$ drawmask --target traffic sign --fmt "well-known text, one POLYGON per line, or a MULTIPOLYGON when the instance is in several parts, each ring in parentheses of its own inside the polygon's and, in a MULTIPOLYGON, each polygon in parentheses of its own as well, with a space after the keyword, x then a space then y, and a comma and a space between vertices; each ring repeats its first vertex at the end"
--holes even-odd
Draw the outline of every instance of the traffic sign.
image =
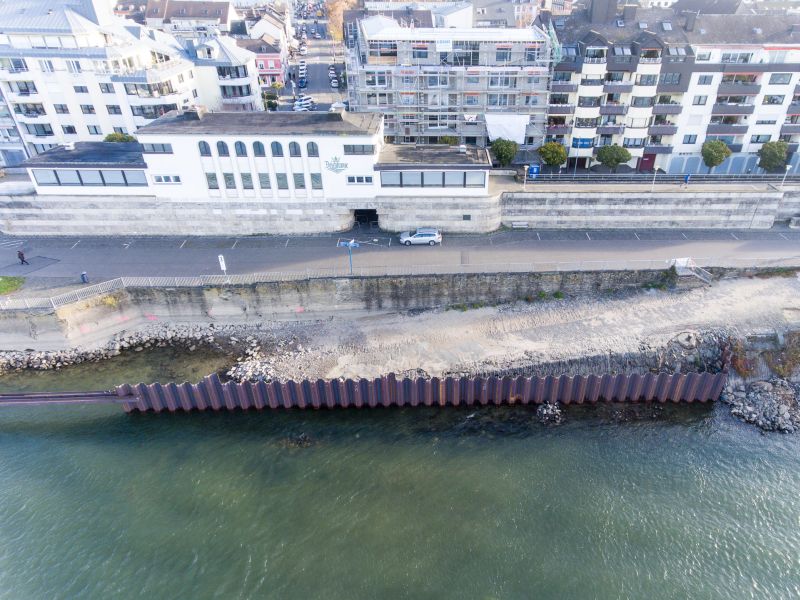
POLYGON ((527 178, 530 179, 536 179, 538 176, 540 172, 540 165, 531 165, 528 167, 527 178))

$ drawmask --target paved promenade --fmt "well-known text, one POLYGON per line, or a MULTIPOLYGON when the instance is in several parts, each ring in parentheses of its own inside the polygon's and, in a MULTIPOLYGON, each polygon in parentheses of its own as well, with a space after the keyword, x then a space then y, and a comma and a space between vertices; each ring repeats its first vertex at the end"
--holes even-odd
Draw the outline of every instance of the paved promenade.
POLYGON ((20 238, 0 236, 0 276, 16 275, 27 277, 26 290, 65 287, 78 283, 82 271, 86 271, 92 283, 121 276, 179 276, 220 274, 217 256, 223 254, 230 274, 243 274, 268 271, 295 271, 308 269, 347 268, 347 250, 336 246, 338 239, 355 239, 362 245, 353 251, 354 267, 468 266, 472 270, 510 263, 587 263, 583 268, 596 268, 595 261, 664 261, 679 257, 694 257, 702 265, 702 259, 714 259, 715 264, 743 265, 755 259, 790 259, 800 266, 800 231, 776 228, 768 231, 627 230, 617 231, 504 231, 487 235, 446 235, 442 247, 402 247, 386 233, 357 230, 345 234, 299 237, 280 236, 213 238, 160 237, 156 238, 20 238), (23 250, 30 265, 19 265, 15 255, 18 250, 23 250))

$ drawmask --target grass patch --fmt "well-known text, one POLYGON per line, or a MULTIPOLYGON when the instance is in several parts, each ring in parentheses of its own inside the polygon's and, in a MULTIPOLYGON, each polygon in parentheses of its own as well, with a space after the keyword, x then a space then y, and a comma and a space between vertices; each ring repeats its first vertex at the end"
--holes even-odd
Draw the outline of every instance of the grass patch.
POLYGON ((25 280, 23 277, 12 277, 0 277, 0 295, 8 294, 17 290, 24 284, 25 280))
POLYGON ((757 278, 765 279, 778 277, 779 278, 787 278, 796 276, 800 269, 793 267, 777 267, 773 268, 765 269, 758 272, 754 275, 757 278))
POLYGON ((746 378, 753 374, 755 371, 755 365, 753 360, 747 356, 743 340, 739 339, 732 342, 731 347, 731 366, 741 377, 746 378))
POLYGON ((800 365, 800 332, 791 332, 786 335, 785 340, 784 347, 776 351, 767 351, 763 353, 765 361, 771 370, 779 376, 783 378, 789 377, 800 365))
POLYGON ((553 293, 553 298, 556 299, 562 299, 565 297, 564 293, 559 290, 553 293))

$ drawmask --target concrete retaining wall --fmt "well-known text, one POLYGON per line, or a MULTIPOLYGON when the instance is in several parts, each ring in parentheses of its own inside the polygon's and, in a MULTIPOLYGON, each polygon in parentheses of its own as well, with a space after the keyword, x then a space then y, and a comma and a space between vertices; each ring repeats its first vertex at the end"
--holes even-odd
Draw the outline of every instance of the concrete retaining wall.
POLYGON ((141 328, 161 322, 176 323, 257 323, 268 320, 320 319, 343 313, 375 313, 449 306, 465 303, 496 303, 535 298, 538 292, 576 294, 632 288, 661 281, 663 271, 600 271, 594 272, 538 273, 514 273, 389 277, 337 278, 265 283, 242 286, 178 288, 127 288, 61 308, 51 314, 17 311, 0 311, 0 350, 59 350, 79 346, 90 348, 104 344, 116 334, 141 328))
POLYGON ((800 217, 800 191, 796 190, 787 190, 784 194, 776 215, 776 221, 787 221, 795 217, 800 217))
POLYGON ((645 192, 625 193, 505 193, 502 202, 502 223, 509 227, 516 223, 527 223, 529 227, 563 229, 577 228, 598 229, 651 228, 766 229, 772 227, 781 204, 782 192, 661 193, 650 194, 645 192))

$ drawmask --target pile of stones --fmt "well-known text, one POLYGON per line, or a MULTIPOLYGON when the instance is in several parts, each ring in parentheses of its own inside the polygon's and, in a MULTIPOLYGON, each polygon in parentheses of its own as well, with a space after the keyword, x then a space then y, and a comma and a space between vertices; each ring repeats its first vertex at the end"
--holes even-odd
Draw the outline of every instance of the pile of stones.
POLYGON ((546 424, 559 425, 563 420, 563 412, 557 403, 545 403, 538 406, 536 414, 537 418, 541 423, 546 424))
POLYGON ((800 404, 798 400, 800 393, 800 385, 792 383, 784 379, 776 378, 769 381, 757 381, 746 384, 745 383, 729 384, 721 397, 722 401, 730 405, 732 414, 767 431, 775 431, 790 433, 800 430, 800 404))

